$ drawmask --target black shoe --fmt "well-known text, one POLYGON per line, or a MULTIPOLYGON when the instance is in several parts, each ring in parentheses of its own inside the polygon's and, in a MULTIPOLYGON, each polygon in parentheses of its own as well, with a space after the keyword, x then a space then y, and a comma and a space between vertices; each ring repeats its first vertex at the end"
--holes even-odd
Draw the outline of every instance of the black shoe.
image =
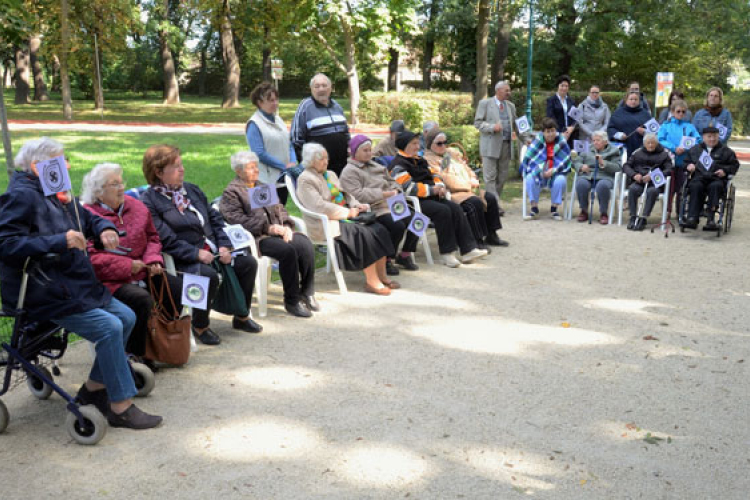
POLYGON ((107 417, 108 422, 111 427, 120 427, 140 430, 152 428, 159 426, 163 420, 162 416, 151 415, 144 412, 135 406, 135 404, 131 404, 129 408, 119 415, 109 410, 107 417))
POLYGON ((634 230, 636 224, 637 218, 636 216, 631 216, 628 223, 627 228, 629 230, 634 230))
POLYGON ((499 216, 501 217, 505 216, 505 210, 501 208, 499 208, 499 216))
POLYGON ((709 219, 702 229, 705 231, 716 231, 720 228, 719 227, 713 219, 709 219))
POLYGON ((694 217, 688 217, 685 223, 685 227, 691 229, 696 229, 698 225, 698 218, 694 217))
POLYGON ((298 301, 297 303, 293 304, 285 304, 285 310, 290 314, 297 317, 307 318, 312 317, 312 313, 310 311, 302 301, 298 301))
POLYGON ((311 296, 303 296, 302 299, 305 304, 309 310, 314 312, 318 312, 320 311, 320 307, 318 302, 317 301, 314 296, 310 295, 311 296))
POLYGON ((390 276, 396 276, 400 274, 400 272, 398 268, 394 265, 391 259, 387 259, 386 262, 386 274, 390 276))
POLYGON ((487 252, 487 254, 491 254, 492 252, 491 248, 487 245, 482 240, 478 240, 477 243, 477 248, 478 248, 487 252))
POLYGON ((245 331, 251 333, 260 333, 263 329, 261 325, 257 323, 251 318, 245 320, 241 320, 235 317, 232 322, 232 327, 237 330, 245 331))
POLYGON ((82 406, 87 405, 93 405, 101 412, 103 416, 107 415, 109 411, 109 400, 106 388, 92 392, 88 390, 85 384, 82 385, 77 394, 75 399, 78 404, 82 406))
POLYGON ((503 240, 492 230, 489 235, 486 237, 485 242, 488 245, 494 246, 505 247, 509 246, 509 242, 503 240))
POLYGON ((406 270, 411 271, 416 271, 420 268, 414 262, 412 256, 404 257, 398 254, 395 259, 395 263, 402 267, 406 270))
POLYGON ((193 327, 192 331, 195 336, 202 344, 207 345, 218 345, 222 342, 219 336, 208 327, 204 332, 199 335, 193 327))
POLYGON ((642 231, 644 230, 646 226, 647 220, 645 217, 638 217, 634 227, 635 232, 636 231, 642 231))

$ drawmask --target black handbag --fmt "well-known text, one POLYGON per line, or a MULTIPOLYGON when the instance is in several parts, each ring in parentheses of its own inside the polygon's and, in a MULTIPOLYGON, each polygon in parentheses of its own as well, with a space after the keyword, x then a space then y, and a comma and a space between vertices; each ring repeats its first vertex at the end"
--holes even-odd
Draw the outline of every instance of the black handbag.
POLYGON ((364 225, 369 225, 375 223, 377 218, 375 212, 370 211, 368 212, 361 212, 358 216, 347 219, 353 222, 364 225))

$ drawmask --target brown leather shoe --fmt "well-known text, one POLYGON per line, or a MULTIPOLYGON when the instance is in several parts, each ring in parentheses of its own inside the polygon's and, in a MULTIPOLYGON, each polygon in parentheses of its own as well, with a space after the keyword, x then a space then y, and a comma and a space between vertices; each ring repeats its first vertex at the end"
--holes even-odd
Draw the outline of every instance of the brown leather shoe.
POLYGON ((586 222, 588 219, 588 215, 587 211, 583 210, 581 210, 581 211, 577 217, 577 221, 583 223, 581 222, 586 222))
POLYGON ((379 295, 387 296, 391 294, 391 290, 389 287, 385 286, 381 288, 377 288, 373 287, 366 283, 364 287, 365 292, 371 293, 379 295))
POLYGON ((607 214, 601 214, 599 222, 601 223, 599 224, 605 225, 609 224, 609 219, 607 214))

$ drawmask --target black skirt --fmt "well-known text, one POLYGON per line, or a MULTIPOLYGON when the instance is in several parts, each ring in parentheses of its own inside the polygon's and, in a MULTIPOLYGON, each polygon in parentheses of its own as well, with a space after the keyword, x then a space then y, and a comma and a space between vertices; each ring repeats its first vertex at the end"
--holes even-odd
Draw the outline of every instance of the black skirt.
POLYGON ((337 256, 340 268, 349 271, 361 270, 371 265, 381 258, 395 253, 387 229, 379 223, 375 223, 368 225, 340 221, 340 235, 335 240, 337 256))

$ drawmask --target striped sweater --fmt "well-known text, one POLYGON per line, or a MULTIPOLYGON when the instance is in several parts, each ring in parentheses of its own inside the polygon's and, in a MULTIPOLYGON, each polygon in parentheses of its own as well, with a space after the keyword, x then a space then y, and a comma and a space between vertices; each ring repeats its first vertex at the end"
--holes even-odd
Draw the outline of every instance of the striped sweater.
POLYGON ((411 158, 403 156, 399 153, 393 160, 389 166, 390 174, 402 188, 406 196, 416 196, 420 198, 425 198, 435 196, 434 190, 436 186, 446 186, 439 175, 439 170, 431 167, 424 158, 411 158))

